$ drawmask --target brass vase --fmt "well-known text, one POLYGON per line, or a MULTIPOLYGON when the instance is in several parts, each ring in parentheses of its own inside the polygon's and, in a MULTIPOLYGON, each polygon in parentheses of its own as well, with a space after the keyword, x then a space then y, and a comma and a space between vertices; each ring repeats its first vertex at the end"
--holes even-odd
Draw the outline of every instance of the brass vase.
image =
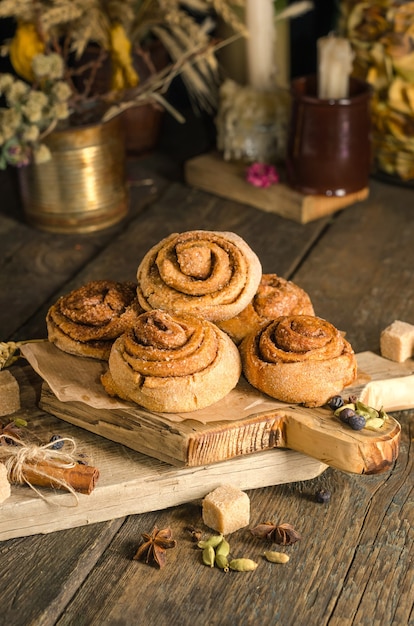
POLYGON ((126 164, 125 147, 122 122, 117 117, 105 123, 72 128, 53 132, 44 140, 53 156, 49 161, 39 164, 32 164, 19 170, 19 181, 25 215, 28 223, 42 230, 60 233, 87 233, 107 228, 117 223, 125 217, 128 211, 129 198, 126 177, 126 164))

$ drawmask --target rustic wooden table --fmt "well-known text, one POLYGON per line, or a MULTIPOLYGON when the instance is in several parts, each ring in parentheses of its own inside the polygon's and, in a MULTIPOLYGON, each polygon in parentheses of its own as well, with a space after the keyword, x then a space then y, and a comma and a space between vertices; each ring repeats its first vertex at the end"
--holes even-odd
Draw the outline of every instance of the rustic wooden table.
MULTIPOLYGON (((0 546, 0 577, 2 593, 1 625, 117 625, 142 624, 173 625, 296 624, 323 625, 414 625, 414 575, 413 438, 414 410, 394 414, 403 426, 400 454, 391 472, 367 476, 347 474, 330 468, 311 480, 249 490, 253 524, 269 519, 294 525, 302 535, 302 540, 289 548, 290 562, 284 566, 267 563, 260 556, 262 546, 244 529, 231 536, 232 553, 260 559, 260 566, 252 573, 227 573, 203 566, 186 527, 202 527, 199 503, 193 502, 172 508, 50 533, 3 541, 0 546), (144 533, 155 527, 171 527, 179 545, 168 553, 167 566, 161 570, 131 559, 144 533), (313 494, 321 488, 331 491, 330 504, 316 504, 313 494)), ((23 219, 13 175, 1 172, 0 246, 1 252, 0 291, 1 341, 46 337, 45 316, 48 307, 61 295, 91 279, 134 279, 137 263, 150 246, 169 233, 193 229, 228 230, 240 234, 259 255, 265 272, 274 272, 294 280, 310 293, 316 312, 344 331, 356 351, 379 351, 379 332, 395 319, 414 322, 414 191, 371 181, 369 198, 336 214, 304 225, 190 188, 180 180, 179 169, 163 168, 163 159, 130 160, 131 208, 127 221, 108 231, 89 235, 55 235, 29 228, 23 219)), ((36 403, 35 393, 27 402, 36 403)))

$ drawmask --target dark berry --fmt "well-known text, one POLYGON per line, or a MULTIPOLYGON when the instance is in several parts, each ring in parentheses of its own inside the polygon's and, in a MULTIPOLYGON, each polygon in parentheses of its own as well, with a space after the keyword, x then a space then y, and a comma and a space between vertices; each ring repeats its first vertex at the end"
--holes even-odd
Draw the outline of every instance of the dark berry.
POLYGON ((54 443, 53 444, 50 448, 56 450, 63 448, 64 444, 64 442, 61 436, 59 435, 53 435, 50 439, 50 443, 54 443))
POLYGON ((344 402, 341 396, 337 395, 335 396, 334 396, 328 401, 328 405, 332 410, 336 410, 342 406, 343 406, 344 402))
POLYGON ((339 414, 340 420, 345 423, 349 423, 349 421, 352 417, 356 415, 356 412, 352 409, 348 407, 342 410, 339 414))
POLYGON ((360 430, 364 428, 366 424, 366 420, 363 416, 356 413, 356 414, 350 417, 348 422, 350 427, 355 430, 360 430))
POLYGON ((327 503, 329 502, 331 498, 331 494, 329 490, 321 489, 315 494, 315 498, 318 503, 327 503))

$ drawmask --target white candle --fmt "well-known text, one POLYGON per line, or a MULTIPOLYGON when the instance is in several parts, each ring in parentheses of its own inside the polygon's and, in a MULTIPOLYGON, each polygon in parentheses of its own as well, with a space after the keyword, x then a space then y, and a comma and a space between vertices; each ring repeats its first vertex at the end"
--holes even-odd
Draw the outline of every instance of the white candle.
POLYGON ((274 15, 273 0, 246 0, 246 24, 248 32, 247 47, 247 57, 248 81, 251 86, 259 90, 273 90, 275 83, 275 66, 274 43, 275 38, 274 15))
POLYGON ((317 43, 318 59, 318 97, 324 99, 339 99, 349 96, 349 78, 352 70, 353 60, 354 56, 348 39, 330 36, 320 38, 317 43))

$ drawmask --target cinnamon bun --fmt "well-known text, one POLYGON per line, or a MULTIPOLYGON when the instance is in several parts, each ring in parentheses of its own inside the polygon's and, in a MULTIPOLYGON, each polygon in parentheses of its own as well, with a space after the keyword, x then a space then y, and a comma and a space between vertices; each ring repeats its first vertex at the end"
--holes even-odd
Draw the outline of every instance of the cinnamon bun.
POLYGON ((350 344, 332 324, 317 316, 284 316, 265 324, 256 331, 247 336, 239 346, 245 376, 251 385, 272 397, 285 402, 303 404, 310 407, 322 406, 333 396, 340 393, 344 387, 352 383, 356 378, 357 366, 356 357, 350 344))
POLYGON ((246 307, 255 294, 262 275, 261 264, 257 256, 243 239, 234 233, 196 230, 169 236, 150 249, 141 262, 137 270, 138 286, 137 292, 139 301, 144 310, 161 309, 176 314, 187 313, 212 321, 224 320, 233 317, 246 307))
POLYGON ((88 283, 59 298, 55 304, 49 308, 46 318, 48 339, 63 351, 75 355, 107 360, 114 340, 135 322, 139 315, 143 311, 138 303, 136 295, 136 283, 130 282, 119 282, 107 280, 96 280, 88 283))
POLYGON ((241 362, 238 349, 228 336, 214 324, 206 320, 189 315, 172 315, 162 310, 154 310, 142 314, 132 328, 115 341, 108 361, 109 369, 102 377, 102 384, 109 394, 138 404, 152 411, 165 412, 187 412, 206 407, 221 399, 235 387, 241 374, 241 362))

